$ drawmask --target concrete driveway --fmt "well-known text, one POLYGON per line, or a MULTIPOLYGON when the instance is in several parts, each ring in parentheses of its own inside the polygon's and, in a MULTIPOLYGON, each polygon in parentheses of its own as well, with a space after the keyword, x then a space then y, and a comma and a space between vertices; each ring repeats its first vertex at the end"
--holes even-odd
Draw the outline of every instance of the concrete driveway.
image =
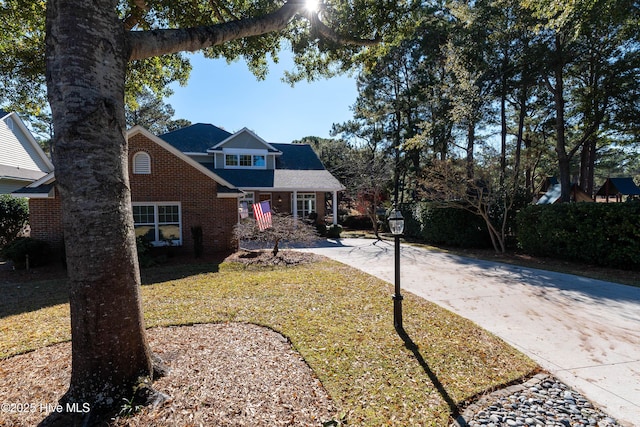
MULTIPOLYGON (((613 283, 545 271, 471 259, 409 246, 403 244, 401 250, 401 281, 402 289, 436 303, 474 322, 498 336, 533 359, 545 369, 595 403, 611 416, 628 425, 640 425, 640 289, 613 283)), ((394 279, 393 242, 358 239, 327 240, 316 247, 303 249, 320 254, 357 268, 391 283, 394 279)))

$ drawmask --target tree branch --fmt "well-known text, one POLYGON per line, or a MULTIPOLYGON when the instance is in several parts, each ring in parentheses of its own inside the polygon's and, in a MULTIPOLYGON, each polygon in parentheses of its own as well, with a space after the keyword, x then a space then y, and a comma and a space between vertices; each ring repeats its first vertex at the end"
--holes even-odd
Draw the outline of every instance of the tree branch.
POLYGON ((133 6, 131 14, 126 17, 123 22, 124 27, 126 31, 128 31, 135 27, 141 20, 145 12, 147 12, 148 8, 145 0, 133 0, 134 8, 133 6))
POLYGON ((350 37, 346 37, 338 34, 332 29, 330 28, 321 21, 318 13, 310 13, 307 17, 311 23, 312 26, 322 37, 326 39, 342 45, 365 46, 370 46, 378 44, 381 40, 379 37, 372 39, 362 39, 350 37))
POLYGON ((145 31, 132 31, 128 33, 129 53, 129 60, 137 60, 184 51, 195 51, 225 43, 237 39, 266 34, 284 29, 291 21, 304 7, 303 2, 295 0, 285 3, 280 9, 268 14, 253 18, 246 18, 213 25, 182 29, 165 29, 145 31))
MULTIPOLYGON (((213 25, 181 29, 164 29, 145 31, 132 31, 128 33, 129 51, 129 60, 138 60, 150 57, 186 51, 195 51, 245 37, 257 36, 284 29, 296 15, 305 16, 321 37, 342 45, 363 46, 370 46, 380 42, 380 38, 371 39, 361 39, 340 35, 326 25, 322 23, 317 13, 303 11, 306 3, 302 0, 289 0, 279 9, 271 13, 259 17, 238 19, 213 25)), ((143 0, 135 0, 138 10, 142 10, 143 0)))

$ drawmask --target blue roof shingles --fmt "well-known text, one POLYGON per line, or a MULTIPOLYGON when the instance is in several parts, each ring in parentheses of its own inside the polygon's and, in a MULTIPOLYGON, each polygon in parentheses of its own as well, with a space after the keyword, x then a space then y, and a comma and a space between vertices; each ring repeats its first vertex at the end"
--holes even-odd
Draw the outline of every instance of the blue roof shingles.
POLYGON ((282 155, 277 158, 276 167, 278 169, 301 170, 323 170, 325 169, 322 163, 316 154, 310 146, 305 144, 270 144, 282 152, 282 155))
POLYGON ((184 153, 206 153, 208 149, 228 138, 232 134, 223 129, 210 124, 199 123, 161 135, 159 137, 184 153))
POLYGON ((213 169, 212 166, 206 166, 223 179, 231 183, 235 186, 241 188, 265 188, 274 186, 274 170, 253 170, 249 171, 241 169, 213 169))
POLYGON ((635 183, 632 178, 629 177, 625 178, 608 178, 605 182, 597 192, 597 194, 602 196, 607 195, 623 194, 621 195, 640 195, 640 189, 635 183))

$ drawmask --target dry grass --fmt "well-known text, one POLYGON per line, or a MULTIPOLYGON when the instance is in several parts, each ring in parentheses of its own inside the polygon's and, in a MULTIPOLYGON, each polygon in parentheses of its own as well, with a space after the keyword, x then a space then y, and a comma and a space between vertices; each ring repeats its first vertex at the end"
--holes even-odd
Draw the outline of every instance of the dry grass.
MULTIPOLYGON (((344 265, 327 260, 288 267, 247 268, 244 264, 227 262, 220 265, 195 265, 163 267, 147 271, 142 293, 146 322, 149 327, 203 323, 241 322, 267 326, 288 338, 323 384, 337 407, 338 417, 352 425, 445 426, 455 406, 477 395, 530 374, 538 369, 534 362, 469 321, 411 294, 406 294, 404 302, 404 325, 412 345, 407 347, 393 328, 391 285, 344 265)), ((16 285, 2 284, 0 291, 12 291, 10 301, 4 300, 0 306, 0 359, 69 339, 68 308, 61 300, 66 292, 63 280, 29 283, 16 290, 16 285), (37 293, 25 290, 36 287, 37 293)))

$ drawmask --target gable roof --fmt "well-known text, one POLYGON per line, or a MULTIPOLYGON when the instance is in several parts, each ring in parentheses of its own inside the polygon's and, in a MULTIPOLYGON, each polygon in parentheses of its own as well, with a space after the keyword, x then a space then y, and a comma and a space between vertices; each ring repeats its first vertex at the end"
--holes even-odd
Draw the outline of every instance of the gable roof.
POLYGON ((215 168, 212 162, 202 166, 222 179, 244 190, 295 191, 339 191, 344 190, 344 186, 328 172, 311 146, 306 144, 268 143, 246 127, 232 134, 212 125, 196 124, 159 136, 167 143, 176 149, 186 154, 207 153, 221 153, 225 146, 238 138, 249 137, 249 141, 255 141, 270 153, 275 154, 276 158, 275 169, 231 169, 215 168))
POLYGON ((4 165, 0 164, 0 179, 6 179, 20 181, 25 181, 32 182, 42 177, 47 172, 40 171, 36 171, 12 166, 4 165))
POLYGON ((167 142, 180 151, 184 153, 199 153, 206 154, 208 149, 229 138, 232 134, 225 130, 210 124, 197 123, 159 136, 162 140, 167 142))
POLYGON ((607 178, 607 179, 597 192, 596 194, 602 196, 621 194, 624 195, 640 195, 640 189, 635 183, 632 178, 628 177, 624 178, 607 178))
POLYGON ((208 152, 222 151, 223 146, 234 140, 244 134, 248 134, 251 138, 257 141, 263 145, 267 151, 276 153, 279 151, 270 144, 256 134, 248 128, 244 127, 244 128, 225 139, 209 149, 208 152))

